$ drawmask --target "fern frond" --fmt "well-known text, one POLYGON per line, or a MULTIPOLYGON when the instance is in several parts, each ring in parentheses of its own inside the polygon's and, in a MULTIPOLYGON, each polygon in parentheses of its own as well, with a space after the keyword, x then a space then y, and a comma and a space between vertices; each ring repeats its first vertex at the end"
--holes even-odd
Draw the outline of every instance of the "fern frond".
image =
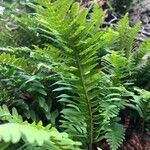
POLYGON ((140 45, 140 46, 133 54, 134 62, 135 60, 136 64, 141 63, 142 59, 146 54, 150 53, 150 39, 149 39, 145 41, 140 45))
POLYGON ((139 80, 137 84, 140 85, 144 84, 143 85, 143 87, 148 85, 148 83, 147 83, 149 78, 150 66, 150 59, 149 61, 150 53, 150 41, 149 39, 147 40, 141 44, 139 48, 133 53, 133 61, 135 62, 136 66, 136 75, 138 76, 136 76, 138 79, 139 80))
POLYGON ((32 68, 30 67, 29 66, 26 59, 22 58, 18 58, 14 55, 12 55, 5 53, 1 53, 0 56, 0 64, 4 65, 8 65, 13 67, 24 71, 28 73, 31 73, 32 72, 32 68))
POLYGON ((105 136, 106 140, 110 146, 111 150, 118 150, 118 149, 121 145, 125 137, 125 130, 121 124, 116 123, 112 123, 110 126, 110 130, 107 132, 105 136))
POLYGON ((123 50, 126 57, 129 58, 131 54, 134 43, 134 41, 136 37, 138 34, 140 27, 140 23, 137 23, 134 27, 130 27, 129 25, 129 21, 128 14, 126 14, 118 23, 117 31, 119 32, 119 44, 120 42, 119 50, 123 50))
POLYGON ((149 116, 150 114, 150 92, 146 90, 142 89, 135 88, 135 91, 139 93, 139 95, 137 95, 133 94, 133 99, 130 100, 129 106, 130 106, 136 110, 137 110, 137 113, 138 111, 140 117, 144 119, 144 121, 149 122, 150 120, 149 116))
POLYGON ((104 20, 104 14, 103 10, 99 7, 100 6, 95 4, 94 6, 94 10, 92 14, 91 15, 91 25, 92 23, 94 27, 95 25, 98 29, 103 22, 104 20))
POLYGON ((30 4, 30 6, 36 10, 38 15, 36 17, 38 22, 46 29, 42 30, 46 35, 46 37, 52 40, 54 44, 47 49, 47 56, 56 61, 56 63, 63 62, 60 67, 57 65, 53 67, 53 70, 58 72, 61 76, 64 84, 54 91, 67 90, 70 92, 71 99, 64 97, 60 100, 66 103, 66 108, 62 112, 63 114, 62 127, 66 129, 69 133, 75 137, 82 136, 82 140, 89 144, 89 149, 91 149, 93 141, 94 131, 94 122, 99 121, 96 112, 92 112, 94 107, 96 110, 99 105, 99 99, 98 101, 99 90, 96 84, 99 82, 100 76, 98 70, 96 68, 98 59, 96 55, 97 50, 102 46, 98 43, 101 37, 101 32, 97 32, 102 18, 102 10, 98 9, 98 5, 95 4, 94 8, 89 20, 87 20, 88 11, 86 7, 81 11, 79 11, 79 4, 73 3, 69 0, 64 1, 60 0, 53 3, 50 3, 44 7, 41 7, 42 2, 38 1, 41 5, 36 5, 30 4), (55 56, 61 58, 62 55, 64 59, 55 59, 55 56), (74 9, 78 12, 76 15, 73 13, 74 9), (62 6, 61 2, 67 4, 62 6), (72 116, 83 116, 79 118, 72 116), (97 119, 94 120, 94 115, 97 119), (61 10, 58 10, 60 6, 61 10), (54 7, 57 5, 57 8, 54 7))
MULTIPOLYGON (((111 83, 110 79, 108 76, 109 87, 115 88, 113 90, 102 86, 105 86, 100 84, 104 74, 106 76, 108 75, 98 70, 97 66, 98 62, 97 52, 102 46, 100 40, 105 38, 104 33, 99 28, 100 23, 103 19, 102 14, 102 10, 98 9, 98 7, 95 3, 92 13, 88 14, 88 9, 84 8, 79 12, 79 4, 75 3, 72 3, 72 1, 67 0, 63 3, 69 3, 66 6, 62 5, 60 7, 61 0, 56 1, 53 3, 50 2, 43 7, 42 1, 40 0, 38 5, 30 4, 29 5, 36 10, 35 18, 37 19, 38 23, 42 26, 41 31, 45 37, 52 41, 52 44, 48 45, 47 49, 42 49, 38 48, 38 51, 42 53, 46 59, 48 58, 49 60, 56 61, 51 66, 52 71, 57 72, 58 76, 59 74, 61 79, 54 84, 58 87, 53 91, 61 93, 63 90, 63 93, 58 96, 60 102, 64 103, 64 109, 62 110, 61 127, 65 129, 72 137, 79 139, 84 143, 84 147, 88 145, 88 149, 92 150, 92 143, 97 140, 103 137, 100 136, 108 131, 104 131, 109 125, 112 119, 114 119, 118 114, 120 110, 124 105, 118 91, 116 92, 117 87, 111 83), (59 14, 59 6, 61 9, 61 14, 59 14), (108 95, 113 91, 114 95, 108 95), (76 14, 72 13, 75 9, 76 14), (109 111, 105 111, 106 107, 108 107, 107 110, 109 111), (103 100, 102 99, 106 100, 106 104, 103 100), (111 115, 107 116, 110 112, 111 115), (106 93, 104 92, 106 89, 106 93), (108 99, 104 99, 107 97, 108 99)), ((114 74, 116 73, 117 77, 121 80, 122 78, 124 66, 126 63, 127 58, 123 57, 124 56, 120 57, 116 54, 113 58, 112 65, 110 68, 116 69, 114 74), (125 63, 121 66, 122 62, 125 63)), ((127 77, 125 73, 124 78, 127 77)))
POLYGON ((110 80, 111 80, 113 85, 115 86, 130 83, 131 85, 131 81, 132 82, 130 78, 133 72, 133 65, 132 61, 129 60, 125 57, 118 54, 117 53, 117 52, 112 51, 112 53, 110 54, 106 54, 108 55, 104 56, 104 66, 103 70, 108 74, 110 75, 110 80), (128 81, 127 79, 128 77, 128 81))
POLYGON ((0 105, 0 120, 4 121, 13 122, 22 122, 22 117, 20 116, 15 108, 12 108, 12 113, 10 113, 10 111, 6 105, 2 105, 1 107, 0 105))
POLYGON ((57 128, 52 127, 50 124, 45 127, 43 125, 41 121, 37 124, 36 125, 34 121, 32 124, 30 124, 26 121, 22 122, 24 121, 22 119, 15 108, 12 109, 12 114, 11 114, 6 105, 4 105, 0 107, 0 120, 4 121, 8 121, 10 123, 2 124, 0 126, 0 139, 2 142, 9 143, 18 143, 21 139, 27 144, 35 145, 39 146, 43 146, 46 141, 49 145, 51 147, 54 149, 58 149, 59 150, 63 149, 70 150, 75 148, 79 149, 80 144, 81 145, 79 142, 75 142, 70 139, 69 140, 68 134, 64 133, 60 133, 55 129, 57 128))
POLYGON ((40 146, 44 145, 45 142, 47 142, 52 146, 54 150, 70 150, 79 149, 79 147, 77 147, 81 144, 79 142, 75 142, 68 138, 68 135, 65 133, 60 133, 54 128, 50 128, 49 130, 49 126, 48 126, 44 128, 41 123, 40 123, 36 125, 33 123, 34 124, 25 123, 21 124, 17 123, 6 123, 8 124, 4 124, 0 125, 0 140, 5 142, 6 143, 18 143, 21 139, 25 141, 24 142, 32 145, 33 144, 40 146))

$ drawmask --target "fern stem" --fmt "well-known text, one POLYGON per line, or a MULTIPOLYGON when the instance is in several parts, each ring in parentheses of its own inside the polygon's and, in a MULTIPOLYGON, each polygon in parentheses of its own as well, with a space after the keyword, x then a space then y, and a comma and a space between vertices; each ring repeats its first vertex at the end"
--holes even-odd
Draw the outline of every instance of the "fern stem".
POLYGON ((92 150, 93 136, 93 121, 92 112, 90 100, 89 101, 88 95, 84 81, 84 78, 82 72, 82 68, 80 64, 79 58, 76 54, 76 58, 79 71, 79 75, 80 75, 81 82, 85 96, 87 103, 88 111, 88 115, 89 117, 87 122, 88 128, 87 126, 87 131, 89 135, 88 140, 88 150, 92 150))

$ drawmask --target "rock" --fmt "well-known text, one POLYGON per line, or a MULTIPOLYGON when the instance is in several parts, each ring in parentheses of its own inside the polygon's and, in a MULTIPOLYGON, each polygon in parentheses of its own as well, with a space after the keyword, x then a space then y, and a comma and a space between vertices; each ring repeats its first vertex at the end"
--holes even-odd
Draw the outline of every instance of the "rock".
POLYGON ((140 34, 141 38, 146 39, 144 38, 150 37, 150 0, 136 0, 131 7, 129 11, 129 14, 131 25, 133 25, 137 22, 140 21, 142 22, 141 35, 140 34))

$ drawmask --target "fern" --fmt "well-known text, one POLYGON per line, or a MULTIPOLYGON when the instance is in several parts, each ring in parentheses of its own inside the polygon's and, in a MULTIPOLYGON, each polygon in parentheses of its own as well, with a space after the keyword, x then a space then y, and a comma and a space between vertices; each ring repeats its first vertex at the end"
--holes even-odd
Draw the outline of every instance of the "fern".
POLYGON ((0 120, 4 122, 8 122, 12 123, 16 122, 14 123, 19 123, 23 121, 21 115, 20 116, 17 111, 13 106, 12 110, 12 113, 10 113, 10 111, 6 105, 2 105, 0 108, 0 120))
MULTIPOLYGON (((2 64, 0 68, 2 73, 1 72, 0 79, 1 77, 0 85, 1 93, 3 97, 4 95, 3 88, 8 93, 8 97, 4 96, 0 104, 4 103, 11 107, 12 106, 16 106, 14 107, 18 108, 19 112, 23 112, 23 117, 30 118, 35 121, 38 121, 42 119, 41 114, 42 114, 46 115, 46 119, 53 124, 55 123, 55 119, 58 115, 58 111, 50 107, 52 104, 51 98, 48 98, 47 94, 48 88, 46 89, 45 85, 46 85, 44 80, 50 80, 50 78, 47 72, 50 70, 46 68, 43 69, 39 68, 40 64, 41 63, 37 62, 37 58, 35 59, 33 57, 33 51, 30 49, 26 47, 19 47, 15 48, 11 47, 6 47, 8 48, 2 48, 3 53, 1 55, 1 64, 2 64), (47 75, 43 78, 41 74, 47 75), (37 109, 39 113, 34 113, 37 112, 37 109)), ((38 61, 40 60, 38 57, 38 61)))
POLYGON ((54 43, 59 48, 54 48, 50 46, 49 51, 56 50, 56 52, 52 54, 58 54, 66 59, 62 60, 64 63, 63 67, 61 66, 54 67, 54 71, 60 72, 64 80, 64 84, 72 86, 68 87, 64 86, 55 90, 56 91, 70 89, 72 100, 67 99, 61 95, 61 101, 65 102, 67 107, 62 111, 64 120, 62 120, 62 127, 67 129, 68 133, 74 136, 78 136, 82 135, 83 138, 88 145, 89 149, 92 149, 93 138, 95 129, 93 129, 97 127, 93 123, 98 121, 98 115, 92 110, 97 109, 99 102, 97 97, 99 93, 96 85, 100 78, 100 76, 97 69, 95 69, 97 62, 96 52, 100 46, 100 44, 97 44, 101 37, 101 33, 96 33, 98 30, 98 26, 102 17, 99 17, 102 15, 102 11, 98 9, 98 5, 95 5, 93 12, 89 21, 85 20, 88 12, 86 8, 80 12, 78 11, 75 17, 73 13, 74 9, 79 9, 78 3, 72 4, 72 1, 69 0, 65 1, 59 0, 51 4, 47 2, 37 1, 42 5, 46 7, 46 9, 38 5, 29 4, 31 7, 36 9, 38 15, 36 17, 40 23, 46 30, 41 29, 47 34, 47 38, 51 38, 54 43), (72 116, 81 116, 80 120, 79 118, 72 116), (62 5, 63 2, 66 5, 62 5), (67 74, 65 73, 67 69, 67 74))
POLYGON ((122 125, 121 125, 117 123, 112 123, 110 127, 110 131, 107 132, 105 136, 106 140, 110 146, 111 150, 118 150, 118 149, 122 143, 125 137, 125 130, 122 125))
POLYGON ((144 121, 145 121, 149 122, 150 120, 149 116, 150 114, 149 107, 150 109, 150 103, 149 105, 150 97, 150 92, 146 90, 142 89, 135 88, 135 91, 139 93, 139 95, 134 95, 136 94, 132 93, 133 97, 128 105, 129 106, 133 108, 138 112, 140 117, 144 119, 144 121))
MULTIPOLYGON (((53 41, 53 45, 49 45, 44 51, 45 57, 51 60, 55 60, 54 67, 52 64, 52 70, 57 72, 61 76, 62 80, 57 82, 60 87, 54 90, 58 92, 65 91, 69 91, 65 94, 62 94, 58 97, 60 101, 66 104, 66 107, 62 110, 63 118, 61 127, 66 129, 67 132, 74 137, 79 138, 84 142, 82 143, 87 143, 89 149, 92 149, 92 143, 100 139, 102 134, 107 133, 103 129, 107 129, 108 125, 113 118, 117 117, 117 116, 124 105, 124 103, 121 103, 121 97, 116 94, 111 100, 109 96, 108 101, 101 104, 100 92, 100 88, 98 84, 102 77, 102 73, 101 75, 96 68, 98 59, 96 55, 97 51, 101 46, 98 42, 102 37, 103 32, 96 32, 100 29, 98 29, 99 22, 97 17, 103 13, 96 8, 98 6, 94 7, 93 14, 90 14, 91 18, 87 20, 86 18, 87 14, 87 10, 85 8, 82 12, 76 12, 76 15, 72 14, 74 8, 77 11, 78 7, 78 3, 72 4, 71 2, 68 8, 63 9, 64 12, 60 14, 56 11, 55 4, 59 9, 59 2, 61 3, 61 1, 56 1, 56 2, 47 4, 39 3, 45 7, 43 7, 29 4, 31 7, 36 9, 38 14, 36 18, 45 29, 41 29, 45 34, 45 36, 53 41), (52 22, 48 21, 50 17, 52 22), (111 113, 110 117, 106 116, 111 113), (54 21, 53 16, 56 16, 54 21), (118 101, 120 105, 117 105, 118 101), (102 108, 102 111, 98 111, 102 108)), ((121 60, 124 59, 124 63, 127 59, 122 57, 117 56, 119 61, 114 65, 118 65, 121 60)), ((44 52, 43 51, 38 48, 38 51, 44 52)), ((118 145, 122 144, 120 142, 118 145)))
POLYGON ((80 144, 79 142, 74 142, 70 139, 66 133, 59 133, 55 128, 50 125, 48 125, 45 127, 43 127, 42 122, 40 122, 37 124, 36 125, 34 121, 32 124, 29 124, 26 120, 24 123, 18 114, 16 109, 14 107, 11 114, 8 109, 4 104, 0 109, 0 119, 4 121, 5 120, 11 122, 9 123, 1 124, 0 127, 0 140, 4 142, 9 144, 12 143, 18 143, 21 139, 27 144, 38 146, 43 146, 46 141, 48 145, 50 148, 55 149, 61 150, 62 149, 70 150, 75 148, 78 149, 80 144))
POLYGON ((40 146, 44 145, 45 142, 49 142, 47 143, 52 147, 54 147, 51 149, 58 150, 64 149, 68 150, 78 149, 78 146, 81 144, 77 142, 74 142, 70 139, 69 139, 67 134, 65 133, 59 133, 56 129, 52 128, 50 130, 48 126, 44 128, 40 123, 36 125, 34 124, 30 124, 22 123, 24 124, 14 123, 8 123, 6 124, 0 125, 0 139, 6 143, 18 143, 21 139, 21 137, 24 141, 24 142, 32 145, 33 144, 40 146))
MULTIPOLYGON (((102 15, 102 11, 97 8, 99 7, 95 4, 93 9, 93 13, 88 14, 88 11, 85 7, 82 11, 79 11, 79 4, 71 1, 66 1, 58 0, 52 3, 48 1, 43 2, 39 0, 37 0, 38 5, 30 4, 28 5, 36 10, 35 17, 38 22, 42 27, 40 30, 44 34, 43 36, 49 39, 52 43, 43 49, 36 47, 36 53, 42 54, 47 60, 49 59, 52 64, 47 66, 44 63, 43 66, 51 68, 61 79, 54 84, 60 86, 53 91, 63 93, 58 96, 60 102, 66 105, 62 112, 61 127, 66 129, 66 130, 70 135, 83 141, 84 145, 87 144, 89 150, 92 150, 92 142, 102 139, 102 135, 106 133, 111 121, 118 116, 119 112, 124 106, 124 102, 122 102, 121 91, 116 91, 118 85, 122 85, 122 79, 127 78, 130 74, 130 63, 126 61, 131 52, 133 41, 130 36, 130 46, 128 45, 123 46, 122 50, 127 49, 126 57, 120 56, 114 53, 108 57, 107 61, 111 64, 108 68, 115 72, 109 73, 114 75, 114 83, 111 83, 111 77, 108 77, 110 89, 105 89, 103 85, 98 86, 102 82, 102 78, 107 79, 103 76, 110 76, 107 74, 103 73, 97 69, 97 64, 98 60, 97 53, 102 46, 99 41, 105 37, 104 32, 99 30, 99 25, 103 20, 102 15), (128 69, 124 72, 124 65, 129 65, 128 69), (103 100, 104 98, 107 97, 105 102, 103 100), (61 4, 65 2, 65 6, 61 4), (111 98, 111 92, 113 93, 111 98), (87 20, 87 15, 89 16, 87 20), (107 116, 108 114, 112 115, 107 116), (123 64, 119 64, 123 62, 123 64)), ((119 134, 119 144, 118 141, 109 142, 109 144, 117 145, 117 149, 122 142, 124 134, 119 134)), ((137 27, 132 31, 132 35, 137 34, 137 27)))
MULTIPOLYGON (((112 150, 117 150, 120 146, 124 139, 124 129, 118 122, 117 118, 121 110, 122 110, 127 106, 126 101, 126 96, 124 99, 124 94, 127 89, 133 90, 133 86, 127 86, 135 83, 131 78, 139 71, 137 66, 149 51, 144 49, 150 45, 147 43, 139 48, 139 51, 133 52, 134 40, 139 30, 140 24, 138 24, 132 28, 129 25, 128 16, 126 15, 118 24, 116 31, 112 29, 101 30, 99 27, 102 23, 104 18, 103 12, 96 3, 90 12, 87 8, 80 9, 79 3, 75 3, 71 0, 57 0, 52 2, 48 0, 36 0, 35 3, 30 3, 27 5, 35 10, 35 13, 24 15, 20 18, 16 18, 20 25, 25 20, 27 21, 22 25, 26 29, 38 34, 39 38, 43 36, 45 41, 38 47, 37 45, 32 47, 33 49, 14 48, 7 50, 3 50, 7 53, 12 53, 16 57, 12 59, 13 55, 2 53, 8 55, 9 59, 3 60, 3 64, 8 67, 9 65, 22 70, 18 72, 20 78, 14 81, 19 83, 19 91, 24 90, 31 94, 34 101, 31 105, 31 109, 35 118, 30 116, 30 111, 23 113, 27 118, 31 118, 34 120, 40 120, 39 114, 35 114, 35 112, 42 112, 47 118, 51 118, 51 110, 52 96, 50 92, 52 89, 63 106, 61 113, 61 128, 67 132, 74 139, 82 141, 84 149, 86 147, 91 150, 93 142, 96 142, 105 138, 112 150), (22 56, 23 53, 25 57, 25 62, 29 61, 29 62, 35 70, 30 72, 26 71, 29 65, 26 67, 16 63, 22 56), (98 53, 102 56, 108 54, 102 58, 102 64, 97 55, 98 53), (103 66, 99 70, 99 64, 103 66), (25 72, 33 74, 27 75, 25 72), (118 51, 110 51, 112 49, 118 51), (42 83, 46 81, 46 85, 42 83)), ((16 124, 13 124, 20 132, 21 137, 26 136, 19 128, 27 125, 32 128, 26 130, 37 129, 37 125, 34 124, 34 127, 30 124, 25 124, 21 121, 16 124)), ((11 123, 17 122, 18 117, 8 114, 8 116, 2 115, 2 121, 9 119, 11 123)), ((147 58, 144 66, 140 67, 140 71, 146 67, 149 68, 149 61, 147 58)), ((54 143, 54 145, 51 145, 53 149, 57 149, 58 143, 54 143)), ((38 148, 31 144, 28 149, 38 148)), ((35 145, 39 145, 37 140, 35 145)), ((43 127, 42 130, 46 131, 43 127)), ((29 138, 29 143, 31 142, 29 138)))
POLYGON ((3 65, 7 65, 12 66, 16 68, 24 71, 28 73, 32 73, 32 68, 28 66, 28 65, 27 61, 23 58, 16 58, 15 55, 5 54, 7 53, 3 53, 1 54, 0 55, 0 63, 3 65))
POLYGON ((133 47, 134 45, 134 41, 136 37, 138 34, 138 32, 140 28, 140 23, 137 23, 132 29, 129 25, 129 23, 128 14, 126 14, 118 23, 117 31, 119 32, 119 48, 117 49, 122 50, 123 50, 125 54, 126 57, 129 58, 132 52, 133 47))
MULTIPOLYGON (((120 132, 116 133, 116 130, 112 130, 113 126, 117 125, 120 119, 118 116, 119 116, 121 110, 125 109, 126 102, 122 98, 125 92, 125 91, 124 87, 113 87, 110 85, 104 85, 108 87, 107 88, 106 90, 102 90, 101 93, 104 96, 101 96, 101 106, 100 110, 101 114, 101 119, 103 120, 101 123, 101 128, 97 129, 97 132, 101 133, 101 139, 105 138, 108 143, 110 147, 114 147, 114 145, 118 145, 119 148, 122 143, 124 138, 124 134, 123 133, 121 137, 119 133, 120 132), (118 133, 118 140, 115 141, 114 138, 114 136, 109 135, 112 134, 113 134, 117 136, 118 133), (106 135, 108 136, 105 136, 106 135)), ((121 123, 120 126, 122 126, 121 123)), ((122 133, 121 130, 120 133, 122 133)))
POLYGON ((150 52, 150 40, 149 39, 147 40, 141 44, 139 48, 133 53, 135 55, 133 57, 135 62, 138 64, 139 63, 141 63, 141 59, 147 54, 150 52))
POLYGON ((133 69, 134 63, 130 60, 129 60, 125 57, 124 56, 120 56, 117 52, 112 51, 111 54, 107 54, 109 55, 104 56, 104 62, 103 60, 104 64, 103 62, 104 67, 103 70, 108 74, 110 74, 110 80, 114 83, 111 83, 115 86, 123 85, 127 84, 131 84, 132 83, 131 78, 132 73, 133 75, 133 69))
POLYGON ((139 48, 133 53, 133 61, 136 65, 135 67, 136 73, 134 77, 136 78, 136 85, 141 87, 143 88, 150 89, 149 83, 149 79, 150 75, 149 77, 150 69, 150 62, 149 58, 150 54, 150 41, 149 39, 147 40, 141 44, 139 48))

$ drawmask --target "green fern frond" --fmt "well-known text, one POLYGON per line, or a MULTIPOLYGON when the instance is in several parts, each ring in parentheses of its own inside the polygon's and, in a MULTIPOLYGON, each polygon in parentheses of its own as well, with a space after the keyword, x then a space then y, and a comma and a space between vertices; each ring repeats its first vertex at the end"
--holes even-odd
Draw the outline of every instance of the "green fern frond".
POLYGON ((12 55, 5 53, 1 53, 0 56, 0 64, 4 65, 8 65, 13 67, 24 71, 28 73, 31 73, 32 72, 32 68, 30 67, 29 66, 26 59, 22 58, 18 58, 14 55, 12 55))
POLYGON ((0 140, 6 143, 18 143, 21 139, 25 141, 24 142, 32 145, 33 144, 40 146, 44 145, 45 142, 47 142, 52 146, 54 150, 70 150, 79 149, 79 147, 77 147, 81 144, 79 142, 75 142, 68 138, 68 135, 65 133, 60 133, 54 128, 50 128, 49 130, 49 126, 48 126, 44 128, 41 123, 38 123, 36 126, 33 122, 33 124, 25 123, 21 124, 17 123, 6 123, 8 124, 4 124, 0 125, 0 140))
POLYGON ((62 112, 63 114, 62 127, 66 129, 69 133, 75 137, 81 136, 82 134, 82 139, 84 142, 89 144, 89 149, 93 148, 92 147, 94 132, 94 122, 99 122, 97 115, 93 110, 98 109, 99 105, 98 94, 99 96, 99 90, 97 84, 99 81, 100 77, 98 69, 96 69, 98 59, 96 55, 97 50, 102 46, 98 43, 101 37, 101 32, 97 32, 102 18, 102 10, 98 9, 98 5, 96 3, 93 9, 93 13, 90 15, 90 19, 87 20, 88 11, 87 8, 83 8, 83 10, 79 12, 79 7, 77 3, 73 3, 69 0, 64 1, 58 0, 57 2, 51 3, 44 7, 41 7, 42 2, 38 1, 41 5, 36 5, 30 4, 31 7, 36 9, 37 13, 36 18, 41 25, 46 29, 40 31, 43 31, 47 38, 51 39, 54 43, 52 47, 50 44, 46 52, 48 57, 56 61, 56 63, 62 62, 61 66, 56 65, 53 70, 58 72, 61 76, 67 86, 62 85, 54 91, 67 90, 70 92, 71 99, 64 97, 60 100, 66 103, 66 108, 62 112), (77 11, 76 15, 72 13, 74 9, 77 11), (55 59, 55 57, 62 58, 64 57, 64 59, 55 59), (75 116, 81 116, 79 121, 79 117, 72 117, 75 116), (62 5, 63 2, 67 5, 62 5), (70 101, 74 101, 71 104, 70 101), (48 55, 51 53, 53 55, 48 55), (57 4, 57 8, 55 7, 57 4), (58 9, 61 8, 61 10, 58 9))
MULTIPOLYGON (((53 64, 49 67, 60 76, 60 80, 55 83, 58 87, 53 91, 63 93, 58 96, 60 102, 64 103, 64 109, 62 110, 61 127, 65 129, 72 137, 77 138, 83 142, 86 147, 88 144, 88 149, 91 150, 92 148, 92 143, 98 139, 102 138, 101 134, 105 134, 111 121, 118 115, 120 110, 124 107, 120 93, 115 91, 117 89, 118 83, 112 84, 108 74, 104 73, 105 76, 108 76, 109 88, 103 87, 105 85, 99 85, 103 77, 103 73, 97 69, 97 65, 99 60, 97 56, 97 51, 102 47, 101 38, 105 39, 104 32, 100 31, 99 27, 100 23, 103 19, 102 14, 102 10, 98 9, 98 7, 95 3, 92 13, 88 14, 88 10, 86 7, 79 11, 79 4, 68 0, 66 1, 59 0, 52 3, 46 4, 42 8, 43 4, 41 0, 40 0, 38 5, 30 4, 28 5, 36 10, 35 17, 38 22, 42 28, 39 29, 44 35, 47 38, 52 42, 46 49, 37 48, 39 53, 41 53, 47 59, 52 60, 53 64), (64 2, 69 4, 67 5, 59 5, 64 2), (75 9, 76 14, 72 13, 75 9), (107 110, 109 111, 105 111, 106 107, 108 107, 107 110), (113 92, 113 96, 109 93, 113 92), (102 99, 106 100, 105 103, 102 99), (61 9, 59 12, 59 7, 61 9), (108 91, 105 93, 104 91, 108 91)), ((113 53, 106 62, 110 64, 108 68, 112 71, 114 76, 116 76, 120 86, 122 82, 122 78, 126 78, 128 76, 130 69, 128 68, 124 73, 124 69, 128 64, 127 58, 119 55, 113 53)), ((126 47, 130 52, 131 47, 126 46, 122 48, 124 50, 126 47)), ((123 137, 119 136, 119 140, 121 141, 123 137)), ((122 143, 120 141, 117 147, 122 143)), ((132 35, 135 34, 133 30, 132 35)))
POLYGON ((139 95, 137 95, 133 94, 133 99, 130 100, 129 106, 130 106, 136 110, 137 110, 137 113, 138 111, 140 117, 144 119, 144 121, 145 121, 149 122, 150 120, 149 116, 150 114, 150 92, 146 90, 142 89, 135 88, 135 91, 139 93, 139 95))
POLYGON ((104 14, 103 10, 98 6, 100 5, 95 4, 94 6, 94 10, 91 16, 91 24, 94 24, 92 25, 97 27, 97 29, 99 29, 100 25, 103 23, 104 19, 104 14))
POLYGON ((106 124, 109 123, 112 118, 117 117, 121 108, 120 109, 117 105, 110 103, 112 102, 108 103, 109 102, 102 104, 102 108, 103 110, 101 114, 101 115, 104 119, 104 121, 106 124))
POLYGON ((27 144, 35 145, 39 146, 43 146, 46 141, 48 143, 50 147, 53 147, 53 149, 57 149, 59 150, 63 149, 70 150, 75 148, 78 149, 81 144, 79 142, 75 142, 70 139, 69 140, 68 134, 64 133, 60 133, 55 129, 57 128, 52 127, 50 124, 45 127, 43 125, 41 121, 37 124, 34 122, 31 124, 30 124, 26 121, 22 122, 24 121, 22 119, 15 108, 12 109, 12 114, 11 114, 6 105, 4 105, 0 107, 0 120, 4 121, 8 121, 10 123, 2 124, 0 126, 0 139, 1 141, 9 144, 10 143, 18 143, 21 139, 27 144))
POLYGON ((123 50, 126 57, 129 58, 131 54, 133 48, 134 42, 135 39, 138 34, 140 27, 140 23, 137 23, 134 27, 130 27, 129 22, 128 14, 126 14, 118 23, 117 31, 119 32, 119 50, 123 50))
POLYGON ((22 122, 22 117, 20 116, 15 108, 12 108, 12 113, 10 113, 10 111, 6 105, 2 105, 1 107, 0 105, 0 120, 4 121, 13 122, 22 122))
POLYGON ((110 80, 111 80, 113 85, 115 86, 125 84, 127 84, 127 82, 131 84, 130 78, 133 72, 133 65, 132 61, 129 60, 125 57, 118 54, 117 53, 117 52, 112 51, 112 53, 110 54, 106 54, 108 55, 104 56, 104 66, 103 70, 108 74, 110 75, 110 80), (128 81, 127 79, 128 77, 128 81))
POLYGON ((105 136, 106 140, 110 146, 111 150, 118 150, 118 149, 122 143, 125 137, 125 130, 121 124, 116 123, 112 123, 111 125, 110 123, 110 129, 106 134, 105 136))
POLYGON ((3 120, 8 120, 11 116, 11 114, 6 105, 4 105, 0 107, 0 119, 3 120), (8 118, 7 119, 7 117, 8 117, 8 118))
POLYGON ((133 55, 134 61, 137 63, 135 64, 141 63, 142 59, 146 54, 150 53, 150 39, 149 39, 145 41, 144 41, 136 51, 137 52, 132 53, 135 55, 133 55))
POLYGON ((149 79, 150 77, 150 58, 149 60, 150 56, 150 50, 149 39, 147 42, 143 43, 139 49, 137 49, 137 53, 136 51, 133 57, 133 61, 135 62, 136 66, 135 68, 136 72, 135 76, 136 80, 136 85, 143 88, 150 89, 149 79))

